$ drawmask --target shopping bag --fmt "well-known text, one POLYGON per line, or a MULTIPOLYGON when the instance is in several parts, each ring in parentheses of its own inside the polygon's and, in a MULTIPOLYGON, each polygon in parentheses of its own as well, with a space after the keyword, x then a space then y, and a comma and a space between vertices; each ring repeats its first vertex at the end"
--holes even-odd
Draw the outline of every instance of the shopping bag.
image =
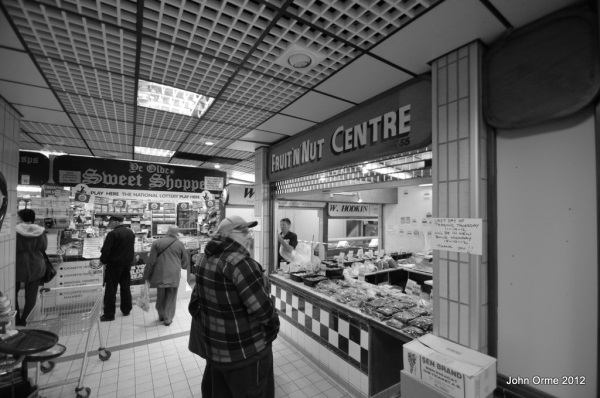
POLYGON ((149 283, 146 281, 144 285, 141 288, 141 294, 136 300, 136 305, 140 307, 143 311, 148 312, 149 312, 150 308, 149 287, 149 283))
POLYGON ((45 252, 42 252, 45 262, 46 267, 45 272, 41 279, 41 282, 45 284, 50 282, 56 276, 57 272, 53 265, 51 261, 45 252))

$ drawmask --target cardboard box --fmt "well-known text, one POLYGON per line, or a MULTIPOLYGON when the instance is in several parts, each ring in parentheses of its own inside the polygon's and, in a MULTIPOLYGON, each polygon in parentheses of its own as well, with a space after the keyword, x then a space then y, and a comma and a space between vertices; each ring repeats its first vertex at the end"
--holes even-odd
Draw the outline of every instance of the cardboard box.
POLYGON ((404 371, 411 376, 422 381, 435 389, 455 398, 467 398, 486 397, 496 389, 496 359, 476 351, 433 335, 427 334, 404 345, 403 349, 404 371))

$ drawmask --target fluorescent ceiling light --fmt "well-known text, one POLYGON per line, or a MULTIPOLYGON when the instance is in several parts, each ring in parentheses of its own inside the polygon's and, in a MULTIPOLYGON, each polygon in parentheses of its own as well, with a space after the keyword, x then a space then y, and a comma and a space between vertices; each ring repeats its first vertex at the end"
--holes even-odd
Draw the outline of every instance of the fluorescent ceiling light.
POLYGON ((189 116, 201 117, 213 102, 214 98, 168 86, 156 83, 145 81, 140 79, 138 82, 138 92, 137 103, 141 106, 189 116))
POLYGON ((210 146, 214 145, 214 142, 210 141, 206 141, 204 144, 208 146, 210 146))
POLYGON ((135 146, 134 148, 134 152, 140 154, 152 156, 167 157, 171 157, 174 155, 175 151, 154 148, 144 147, 135 146))
POLYGON ((419 187, 424 187, 431 186, 434 184, 430 183, 425 183, 427 184, 419 184, 419 187))
POLYGON ((219 164, 215 164, 214 167, 214 168, 218 168, 217 169, 221 167, 219 164))

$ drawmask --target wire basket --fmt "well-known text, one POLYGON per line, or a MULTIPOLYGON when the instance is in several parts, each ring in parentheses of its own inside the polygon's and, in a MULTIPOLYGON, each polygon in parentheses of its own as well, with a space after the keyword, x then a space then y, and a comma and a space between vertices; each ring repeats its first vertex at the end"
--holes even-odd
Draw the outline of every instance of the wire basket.
POLYGON ((93 285, 91 286, 81 286, 70 288, 59 288, 40 292, 40 299, 36 304, 36 306, 28 318, 27 322, 28 328, 38 329, 50 331, 60 336, 66 336, 88 332, 94 325, 98 318, 100 313, 104 290, 101 285, 93 285))

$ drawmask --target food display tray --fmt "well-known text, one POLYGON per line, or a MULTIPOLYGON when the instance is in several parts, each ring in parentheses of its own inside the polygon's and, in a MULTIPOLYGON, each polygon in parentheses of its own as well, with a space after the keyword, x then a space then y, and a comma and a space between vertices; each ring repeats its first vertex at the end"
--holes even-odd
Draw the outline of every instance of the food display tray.
POLYGON ((314 274, 310 274, 305 271, 297 271, 299 272, 294 272, 290 273, 290 279, 296 282, 303 282, 303 278, 309 276, 315 276, 314 274))
MULTIPOLYGON (((304 277, 303 280, 304 284, 310 287, 314 287, 315 286, 323 280, 324 280, 328 279, 324 276, 321 275, 319 276, 323 278, 318 280, 319 281, 312 281, 307 279, 311 277, 304 277)), ((317 277, 314 275, 310 276, 313 277, 317 277)))

